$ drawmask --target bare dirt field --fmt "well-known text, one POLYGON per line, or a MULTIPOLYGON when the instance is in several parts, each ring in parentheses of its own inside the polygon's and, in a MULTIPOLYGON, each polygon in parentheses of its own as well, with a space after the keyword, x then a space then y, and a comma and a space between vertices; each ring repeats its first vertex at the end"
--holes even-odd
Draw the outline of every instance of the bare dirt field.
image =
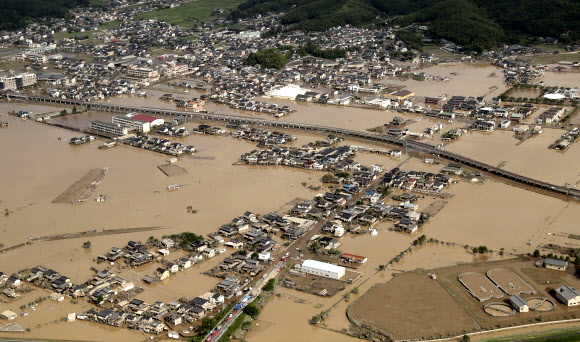
POLYGON ((515 312, 509 305, 501 303, 492 303, 485 306, 484 309, 485 312, 494 317, 507 317, 511 316, 515 314, 515 312))
MULTIPOLYGON (((498 261, 475 263, 435 269, 428 272, 436 274, 438 280, 475 320, 485 329, 496 328, 547 321, 568 319, 580 317, 580 308, 569 308, 565 306, 556 299, 553 290, 559 285, 554 285, 535 282, 522 271, 531 268, 538 272, 550 270, 534 267, 535 260, 508 259, 498 261), (506 269, 521 278, 521 281, 529 284, 537 290, 537 294, 530 296, 521 296, 525 301, 530 297, 545 297, 556 303, 555 309, 548 312, 530 312, 507 317, 492 317, 483 311, 483 305, 499 301, 495 298, 488 301, 480 302, 473 297, 458 280, 458 276, 466 272, 473 272, 484 273, 489 270, 498 268, 506 269)), ((564 283, 574 287, 580 286, 580 280, 572 275, 560 273, 564 283)))
POLYGON ((540 297, 534 298, 534 297, 526 300, 527 305, 529 306, 531 310, 538 311, 548 311, 552 310, 556 307, 555 306, 554 302, 545 298, 538 298, 540 297))
POLYGON ((104 168, 102 169, 92 169, 84 176, 80 180, 76 182, 71 186, 64 192, 51 202, 53 203, 77 203, 86 201, 90 196, 96 187, 101 181, 104 177, 108 171, 108 168, 104 168))
POLYGON ((561 271, 547 269, 545 268, 524 268, 520 270, 527 276, 532 279, 535 283, 540 284, 550 284, 554 286, 559 286, 565 281, 560 277, 561 271))
POLYGON ((484 275, 480 273, 471 272, 467 272, 460 275, 458 279, 471 293, 475 297, 480 301, 484 301, 488 300, 492 298, 499 298, 503 297, 503 292, 484 275))
POLYGON ((166 176, 170 177, 186 175, 188 171, 181 167, 174 164, 165 164, 163 165, 159 165, 158 167, 166 176))
POLYGON ((461 307, 445 290, 436 280, 432 280, 426 274, 406 273, 397 276, 389 282, 379 285, 372 289, 351 306, 350 311, 351 316, 356 320, 376 327, 388 334, 393 339, 433 338, 460 334, 464 331, 476 329, 477 325, 461 307))
POLYGON ((304 277, 295 276, 288 274, 285 279, 293 282, 296 284, 294 288, 300 291, 323 296, 332 296, 338 292, 344 290, 346 286, 346 282, 341 281, 327 278, 308 275, 304 277))
POLYGON ((530 294, 536 293, 533 287, 524 281, 518 276, 511 271, 503 268, 499 268, 497 269, 492 269, 487 272, 487 276, 503 291, 509 295, 530 294))

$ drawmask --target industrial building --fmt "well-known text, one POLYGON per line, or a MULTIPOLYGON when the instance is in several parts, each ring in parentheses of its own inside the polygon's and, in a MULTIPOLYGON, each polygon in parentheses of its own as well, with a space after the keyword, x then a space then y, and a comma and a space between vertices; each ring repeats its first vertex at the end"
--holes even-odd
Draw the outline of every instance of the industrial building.
POLYGON ((269 96, 271 96, 275 98, 291 100, 295 100, 298 95, 304 95, 307 91, 306 89, 302 89, 299 85, 291 84, 288 85, 280 88, 278 88, 273 90, 268 93, 269 96))
POLYGON ((90 130, 96 133, 101 133, 107 135, 117 136, 121 136, 126 135, 128 131, 127 127, 122 126, 104 122, 100 121, 91 121, 90 126, 90 130))
POLYGON ((570 286, 566 285, 562 285, 556 289, 556 297, 561 301, 568 306, 576 306, 580 304, 580 292, 574 288, 570 286))
POLYGON ((314 260, 305 260, 301 266, 301 271, 310 274, 318 276, 330 278, 334 279, 338 279, 342 278, 345 274, 345 268, 340 266, 330 264, 314 260))

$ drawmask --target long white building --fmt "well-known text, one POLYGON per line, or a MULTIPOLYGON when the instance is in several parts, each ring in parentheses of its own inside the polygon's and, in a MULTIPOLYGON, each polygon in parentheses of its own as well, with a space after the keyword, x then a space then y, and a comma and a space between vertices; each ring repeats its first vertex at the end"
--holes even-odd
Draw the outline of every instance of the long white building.
POLYGON ((301 266, 301 270, 306 273, 318 276, 330 278, 334 279, 338 279, 342 278, 345 274, 345 268, 340 266, 330 264, 314 260, 305 260, 301 266))

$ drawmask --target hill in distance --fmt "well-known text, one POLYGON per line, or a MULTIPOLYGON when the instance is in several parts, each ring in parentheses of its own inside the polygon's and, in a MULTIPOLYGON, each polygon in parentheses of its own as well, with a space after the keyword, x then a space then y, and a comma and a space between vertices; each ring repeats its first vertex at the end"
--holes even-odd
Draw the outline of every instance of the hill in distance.
POLYGON ((580 1, 576 0, 247 0, 231 13, 233 19, 271 12, 288 11, 281 18, 283 24, 307 31, 320 31, 328 28, 347 24, 358 25, 366 25, 372 23, 378 17, 390 16, 393 25, 406 26, 414 23, 429 24, 429 33, 438 38, 444 38, 465 46, 466 50, 480 51, 484 49, 493 49, 499 42, 516 43, 523 37, 562 37, 568 40, 580 39, 580 1))
POLYGON ((25 27, 28 22, 35 21, 45 18, 68 18, 70 14, 69 10, 78 6, 85 6, 89 5, 89 0, 0 0, 0 26, 0 30, 10 30, 25 27))

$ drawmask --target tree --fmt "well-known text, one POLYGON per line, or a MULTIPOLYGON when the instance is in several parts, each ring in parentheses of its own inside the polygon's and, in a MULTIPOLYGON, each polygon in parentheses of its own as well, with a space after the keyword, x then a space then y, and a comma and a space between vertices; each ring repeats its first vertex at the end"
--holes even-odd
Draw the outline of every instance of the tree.
POLYGON ((77 113, 77 108, 75 105, 72 110, 72 113, 75 114, 77 113))
POLYGON ((321 320, 319 315, 316 315, 311 318, 310 323, 314 325, 319 323, 321 320))
POLYGON ((275 286, 275 284, 276 280, 273 278, 269 280, 268 281, 265 286, 264 284, 263 290, 266 291, 270 292, 274 290, 275 286))
POLYGON ((536 249, 533 254, 534 257, 540 257, 540 251, 537 249, 536 249))
POLYGON ((319 250, 320 252, 321 247, 319 243, 315 241, 316 242, 314 242, 310 245, 310 249, 313 253, 318 254, 319 250))
POLYGON ((359 293, 359 289, 360 288, 357 287, 353 288, 352 293, 354 294, 358 294, 359 293))
POLYGON ((469 336, 465 334, 462 338, 462 341, 465 342, 470 342, 470 338, 469 336))
POLYGON ((379 270, 382 271, 386 269, 386 266, 384 265, 379 265, 379 270))
POLYGON ((251 53, 248 57, 244 62, 244 64, 249 65, 254 65, 259 64, 263 68, 268 68, 282 69, 285 64, 287 59, 287 55, 283 53, 276 49, 265 49, 259 51, 256 53, 251 53))
POLYGON ((253 303, 248 305, 243 309, 243 312, 255 319, 256 318, 258 317, 260 313, 260 309, 254 304, 253 303))
POLYGON ((60 115, 64 116, 65 114, 66 116, 67 112, 64 108, 60 113, 60 115))
POLYGON ((331 174, 325 174, 324 176, 323 174, 322 181, 324 183, 334 183, 336 182, 336 178, 331 174))
POLYGON ((87 241, 83 243, 83 248, 87 249, 91 247, 91 242, 89 241, 87 241))

